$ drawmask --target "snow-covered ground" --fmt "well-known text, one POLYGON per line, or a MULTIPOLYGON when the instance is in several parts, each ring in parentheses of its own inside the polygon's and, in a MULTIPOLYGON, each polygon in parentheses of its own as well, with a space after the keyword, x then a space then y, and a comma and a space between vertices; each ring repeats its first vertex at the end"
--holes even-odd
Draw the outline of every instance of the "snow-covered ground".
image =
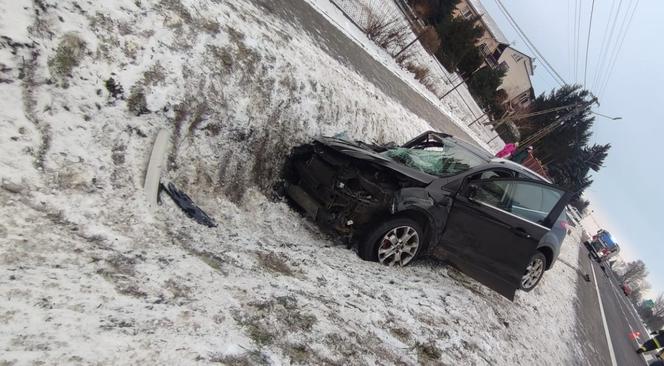
POLYGON ((409 62, 429 70, 428 78, 432 81, 431 88, 427 88, 424 84, 417 80, 413 74, 397 63, 392 55, 396 54, 404 47, 416 38, 403 14, 393 0, 333 0, 334 4, 329 0, 305 0, 310 3, 353 40, 362 46, 365 50, 399 77, 408 82, 411 87, 448 114, 455 123, 475 139, 478 144, 493 152, 499 151, 504 145, 503 140, 491 128, 480 123, 488 121, 483 111, 474 100, 465 84, 460 85, 456 90, 448 94, 441 100, 438 96, 443 96, 461 82, 461 78, 457 75, 449 72, 417 41, 403 53, 409 55, 409 62), (366 28, 370 13, 375 17, 385 19, 392 25, 390 29, 401 28, 405 30, 407 35, 400 44, 391 43, 387 50, 380 47, 367 36, 358 26, 366 28), (479 118, 480 122, 472 123, 479 118), (351 18, 353 22, 347 19, 351 18))
POLYGON ((519 294, 513 304, 453 269, 427 260, 399 270, 364 262, 269 194, 288 148, 317 134, 347 133, 351 138, 403 141, 430 127, 355 73, 332 59, 303 31, 275 19, 267 3, 163 0, 159 2, 124 0, 110 2, 36 1, 31 5, 0 1, 0 238, 0 364, 356 364, 392 364, 553 365, 582 363, 574 333, 577 245, 571 238, 563 248, 559 263, 532 294, 519 294), (214 217, 220 226, 213 229, 194 224, 166 197, 154 216, 147 211, 141 191, 149 152, 156 132, 164 127, 173 133, 173 146, 166 175, 214 217))

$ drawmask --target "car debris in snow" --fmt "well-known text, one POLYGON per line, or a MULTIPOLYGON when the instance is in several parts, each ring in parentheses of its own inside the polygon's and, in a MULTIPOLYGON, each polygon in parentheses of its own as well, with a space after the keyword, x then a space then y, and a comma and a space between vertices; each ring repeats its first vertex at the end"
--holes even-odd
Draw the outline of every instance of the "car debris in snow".
POLYGON ((160 181, 161 175, 166 163, 166 157, 168 154, 170 146, 170 132, 165 129, 161 129, 157 134, 151 153, 145 177, 144 186, 145 197, 146 197, 148 207, 152 212, 156 209, 159 190, 161 184, 160 181))
POLYGON ((189 196, 182 191, 176 188, 173 183, 168 183, 167 187, 160 183, 160 192, 164 190, 185 213, 189 217, 193 219, 200 224, 210 227, 216 227, 217 225, 213 218, 209 217, 203 210, 196 206, 189 196))

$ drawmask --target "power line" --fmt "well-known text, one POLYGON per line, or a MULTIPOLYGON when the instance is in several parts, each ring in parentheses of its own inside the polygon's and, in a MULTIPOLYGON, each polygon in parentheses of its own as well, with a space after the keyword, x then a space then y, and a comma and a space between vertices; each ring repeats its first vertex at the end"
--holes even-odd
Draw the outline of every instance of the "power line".
POLYGON ((500 1, 501 0, 496 0, 496 2, 499 6, 500 9, 507 18, 511 26, 512 26, 531 52, 532 52, 538 56, 542 59, 544 68, 552 77, 557 83, 561 85, 566 84, 564 80, 556 70, 552 68, 548 62, 535 46, 530 40, 515 20, 500 1))
POLYGON ((529 113, 512 115, 504 118, 493 121, 483 122, 482 125, 493 125, 494 128, 500 125, 505 122, 523 119, 542 115, 546 114, 575 107, 577 106, 577 102, 573 104, 570 104, 558 107, 551 108, 529 113))
POLYGON ((584 89, 586 86, 587 76, 588 60, 588 56, 592 25, 594 12, 594 8, 595 0, 592 1, 591 10, 589 23, 588 30, 587 41, 585 55, 584 79, 584 89))
POLYGON ((601 83, 602 87, 600 88, 599 93, 603 93, 610 80, 612 74, 615 67, 616 62, 627 34, 628 29, 629 29, 640 0, 638 0, 634 3, 634 7, 631 9, 631 15, 630 10, 629 6, 627 11, 619 29, 618 37, 620 37, 620 40, 612 55, 611 59, 608 60, 610 65, 608 69, 609 70, 604 79, 603 83, 601 83), (626 14, 630 14, 629 16, 626 14))
POLYGON ((607 26, 604 32, 604 36, 601 47, 599 57, 600 61, 593 80, 591 88, 596 90, 599 85, 599 81, 603 79, 608 67, 607 62, 609 55, 613 50, 616 45, 613 37, 622 7, 623 0, 620 0, 615 14, 613 14, 613 5, 607 22, 607 26), (610 32, 609 29, 609 24, 610 26, 610 32))
POLYGON ((593 97, 591 100, 582 102, 576 104, 576 107, 571 110, 566 114, 558 118, 548 125, 542 128, 530 136, 520 143, 521 146, 527 146, 532 145, 548 135, 552 132, 559 127, 563 125, 575 115, 575 113, 579 112, 593 104, 597 102, 597 98, 593 97))
POLYGON ((575 43, 575 64, 574 62, 575 72, 574 81, 577 82, 578 80, 578 71, 579 51, 580 38, 581 15, 581 0, 576 0, 577 2, 576 22, 575 43))
POLYGON ((569 78, 573 78, 573 59, 572 46, 573 22, 574 14, 572 13, 572 9, 571 4, 572 0, 567 0, 567 16, 568 14, 567 23, 567 32, 568 30, 567 38, 568 48, 569 54, 568 53, 569 60, 568 58, 569 66, 569 78))
POLYGON ((563 85, 567 84, 563 78, 559 74, 539 51, 536 46, 532 43, 525 33, 518 24, 501 2, 501 0, 495 0, 500 9, 507 18, 510 24, 515 30, 520 37, 526 44, 527 47, 541 59, 546 70, 559 85, 563 85))
POLYGON ((613 36, 622 4, 624 0, 620 0, 615 15, 613 13, 615 6, 615 0, 613 0, 612 3, 611 8, 604 32, 603 37, 601 44, 599 58, 599 64, 595 72, 591 86, 591 89, 594 89, 598 82, 600 75, 604 76, 603 75, 604 68, 606 63, 607 51, 610 47, 613 36), (613 15, 613 23, 611 19, 613 15), (611 29, 609 33, 609 28, 611 29))
MULTIPOLYGON (((599 95, 603 94, 609 82, 614 69, 616 64, 617 59, 631 24, 640 0, 636 0, 634 5, 629 16, 629 20, 628 20, 625 28, 621 27, 625 24, 624 20, 628 19, 626 18, 624 19, 622 24, 620 29, 619 36, 622 35, 622 37, 616 49, 613 57, 609 61, 611 65, 608 73, 602 86, 599 91, 599 95)), ((628 10, 629 13, 629 7, 628 10)))

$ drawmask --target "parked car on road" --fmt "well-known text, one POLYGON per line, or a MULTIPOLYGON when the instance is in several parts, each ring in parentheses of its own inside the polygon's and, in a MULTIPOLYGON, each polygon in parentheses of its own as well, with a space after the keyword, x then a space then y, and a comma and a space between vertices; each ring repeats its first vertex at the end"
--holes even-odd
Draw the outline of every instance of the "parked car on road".
POLYGON ((286 195, 309 216, 325 228, 332 228, 356 245, 360 257, 390 266, 405 266, 420 256, 431 256, 449 261, 470 276, 508 298, 513 300, 516 290, 530 291, 538 284, 543 275, 556 261, 565 233, 562 222, 567 220, 564 209, 570 195, 537 174, 511 161, 493 158, 489 153, 449 135, 430 131, 422 134, 401 146, 368 144, 327 137, 316 138, 314 142, 294 148, 284 169, 286 195))

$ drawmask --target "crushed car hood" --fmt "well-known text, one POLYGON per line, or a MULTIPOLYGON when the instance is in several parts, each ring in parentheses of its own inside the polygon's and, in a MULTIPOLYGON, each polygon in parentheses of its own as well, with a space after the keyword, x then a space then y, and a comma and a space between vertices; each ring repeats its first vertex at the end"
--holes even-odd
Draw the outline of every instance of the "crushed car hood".
POLYGON ((438 177, 436 177, 413 168, 404 165, 381 154, 353 142, 330 137, 319 137, 314 140, 345 155, 361 160, 367 161, 394 171, 424 184, 429 184, 438 177))

